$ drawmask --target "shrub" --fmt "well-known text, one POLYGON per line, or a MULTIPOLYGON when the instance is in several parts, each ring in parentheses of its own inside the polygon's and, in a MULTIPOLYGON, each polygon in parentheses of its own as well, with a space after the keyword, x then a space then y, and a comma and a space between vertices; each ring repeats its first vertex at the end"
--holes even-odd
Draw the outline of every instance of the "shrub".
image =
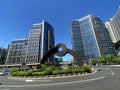
POLYGON ((74 71, 74 73, 78 73, 79 72, 79 68, 75 68, 74 71))
POLYGON ((117 64, 120 64, 120 60, 117 60, 117 64))
POLYGON ((18 71, 17 74, 17 76, 25 76, 26 72, 24 71, 18 71))
POLYGON ((85 69, 81 69, 83 68, 79 69, 80 74, 81 73, 85 72, 85 69))
POLYGON ((56 70, 62 70, 62 68, 60 67, 56 67, 55 71, 56 70))
POLYGON ((32 76, 38 76, 39 74, 38 73, 40 72, 32 72, 32 76))
POLYGON ((86 72, 90 73, 92 71, 90 66, 87 66, 87 65, 80 67, 82 68, 70 66, 69 67, 68 69, 60 70, 55 68, 55 66, 50 66, 46 67, 45 65, 41 66, 44 67, 42 68, 46 70, 42 71, 44 70, 40 71, 34 71, 30 70, 26 71, 19 71, 15 69, 11 70, 11 72, 10 72, 12 76, 40 76, 51 75, 64 74, 75 73, 79 73, 80 72, 81 73, 86 72))
POLYGON ((75 68, 70 70, 72 71, 70 72, 74 73, 78 73, 79 72, 79 68, 75 68))
POLYGON ((40 71, 41 76, 45 76, 46 74, 45 70, 44 72, 43 70, 41 73, 40 71))
POLYGON ((25 76, 32 76, 32 70, 28 70, 27 72, 26 70, 25 76))
POLYGON ((116 64, 120 64, 120 60, 113 60, 112 63, 116 64))
POLYGON ((64 70, 60 70, 59 73, 60 74, 64 74, 64 70))
POLYGON ((56 70, 56 67, 52 65, 48 67, 53 68, 51 69, 56 70))
POLYGON ((65 69, 64 71, 63 69, 63 74, 67 74, 71 73, 71 70, 69 69, 65 69))
POLYGON ((42 70, 44 70, 48 67, 46 65, 42 64, 41 67, 42 70))
POLYGON ((91 60, 91 64, 94 65, 96 65, 98 62, 98 60, 91 60))
POLYGON ((59 73, 59 71, 57 70, 55 70, 51 73, 54 75, 60 74, 59 73))
POLYGON ((73 68, 72 70, 71 68, 71 72, 74 73, 75 73, 73 68))
POLYGON ((76 67, 72 66, 68 66, 68 69, 74 69, 76 67))
POLYGON ((12 69, 10 72, 11 76, 13 72, 17 72, 19 70, 15 69, 12 69))
POLYGON ((86 70, 84 71, 90 73, 92 71, 90 66, 85 65, 80 68, 86 70))
POLYGON ((49 67, 45 69, 46 76, 47 75, 52 75, 53 68, 51 67, 49 67))
POLYGON ((42 75, 41 72, 38 72, 37 75, 40 76, 42 75))
POLYGON ((17 76, 17 72, 18 74, 17 70, 16 72, 12 72, 11 75, 13 76, 17 76))

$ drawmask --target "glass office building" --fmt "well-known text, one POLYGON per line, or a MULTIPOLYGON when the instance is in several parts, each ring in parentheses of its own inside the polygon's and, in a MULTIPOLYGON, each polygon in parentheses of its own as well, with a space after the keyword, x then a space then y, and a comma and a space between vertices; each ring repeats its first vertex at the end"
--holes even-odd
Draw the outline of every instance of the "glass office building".
POLYGON ((9 47, 8 52, 6 63, 7 64, 21 64, 25 62, 26 62, 27 46, 28 38, 22 38, 24 39, 19 39, 13 40, 9 47))
MULTIPOLYGON (((8 50, 7 64, 18 64, 25 63, 30 65, 34 64, 35 65, 39 64, 42 58, 46 53, 49 50, 54 47, 54 30, 53 28, 48 22, 44 21, 41 23, 33 24, 33 25, 30 30, 29 37, 25 39, 16 40, 12 41, 12 43, 10 45, 9 52, 8 50)), ((54 56, 51 56, 46 63, 53 63, 54 61, 54 56)))
POLYGON ((100 57, 101 55, 108 54, 115 54, 115 50, 113 45, 109 34, 103 23, 100 19, 95 17, 91 15, 88 15, 80 19, 71 21, 70 24, 70 33, 71 37, 72 49, 78 54, 81 59, 86 61, 87 60, 88 60, 100 57))
MULTIPOLYGON (((42 58, 47 52, 49 50, 54 47, 54 30, 53 28, 48 22, 44 21, 41 23, 33 24, 32 28, 31 28, 28 40, 28 47, 27 58, 27 62, 32 63, 40 63, 40 61, 42 58)), ((48 63, 52 63, 54 59, 54 56, 50 56, 52 57, 48 59, 51 59, 46 62, 48 63)))
POLYGON ((120 48, 120 5, 119 8, 116 14, 105 23, 106 27, 107 28, 109 32, 113 42, 116 49, 117 50, 119 50, 120 48))
POLYGON ((118 43, 116 42, 120 41, 120 5, 119 8, 116 14, 111 18, 110 17, 110 21, 109 19, 105 24, 109 32, 112 39, 113 43, 118 43))

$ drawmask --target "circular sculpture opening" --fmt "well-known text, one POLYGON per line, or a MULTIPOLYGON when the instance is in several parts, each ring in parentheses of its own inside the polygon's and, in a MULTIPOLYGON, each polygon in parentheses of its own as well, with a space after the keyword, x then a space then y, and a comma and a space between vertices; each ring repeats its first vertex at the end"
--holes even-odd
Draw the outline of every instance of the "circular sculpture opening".
POLYGON ((56 47, 58 47, 58 50, 59 52, 56 53, 57 56, 61 56, 60 57, 65 55, 67 50, 67 48, 65 44, 59 43, 61 44, 57 44, 56 47), (60 51, 59 50, 60 48, 60 51))
POLYGON ((61 52, 63 50, 61 46, 59 49, 58 47, 58 51, 61 52))

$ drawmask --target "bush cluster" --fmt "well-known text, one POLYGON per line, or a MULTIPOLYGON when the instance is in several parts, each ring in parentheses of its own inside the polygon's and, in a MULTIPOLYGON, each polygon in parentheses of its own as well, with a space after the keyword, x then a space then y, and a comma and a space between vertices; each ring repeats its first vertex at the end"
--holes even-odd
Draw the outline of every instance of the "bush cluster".
POLYGON ((83 69, 84 71, 85 72, 91 73, 91 67, 86 65, 85 65, 81 67, 82 71, 83 69))
POLYGON ((9 73, 13 76, 32 76, 32 70, 24 71, 13 70, 9 73))
POLYGON ((58 75, 59 73, 59 75, 63 74, 67 74, 80 73, 84 73, 85 72, 90 73, 91 71, 91 67, 86 65, 85 66, 79 67, 73 67, 73 66, 66 68, 68 69, 63 69, 63 70, 59 68, 59 69, 54 66, 49 66, 47 67, 43 66, 43 70, 41 71, 34 71, 30 70, 24 71, 19 71, 15 69, 11 70, 10 74, 13 76, 27 76, 25 77, 32 76, 38 76, 53 75, 58 75))
POLYGON ((10 72, 11 75, 13 72, 17 72, 19 70, 15 69, 12 69, 10 72))
POLYGON ((120 64, 120 56, 116 56, 112 54, 107 54, 109 55, 103 55, 100 57, 93 60, 91 60, 91 64, 93 65, 100 64, 109 64, 107 65, 114 64, 120 64))

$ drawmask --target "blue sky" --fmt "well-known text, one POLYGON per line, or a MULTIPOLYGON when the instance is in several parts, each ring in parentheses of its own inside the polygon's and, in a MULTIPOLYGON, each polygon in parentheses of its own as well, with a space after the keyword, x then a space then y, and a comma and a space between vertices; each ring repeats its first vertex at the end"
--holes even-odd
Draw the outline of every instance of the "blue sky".
POLYGON ((42 20, 45 20, 49 22, 54 28, 55 40, 55 44, 60 43, 58 42, 65 43, 71 50, 71 43, 70 39, 69 26, 70 20, 75 20, 87 15, 88 14, 92 14, 97 17, 98 17, 105 22, 107 20, 113 16, 117 11, 120 4, 120 0, 0 0, 0 47, 5 47, 5 48, 10 44, 12 40, 26 37, 29 35, 29 31, 32 25, 33 24, 42 22, 42 20))

